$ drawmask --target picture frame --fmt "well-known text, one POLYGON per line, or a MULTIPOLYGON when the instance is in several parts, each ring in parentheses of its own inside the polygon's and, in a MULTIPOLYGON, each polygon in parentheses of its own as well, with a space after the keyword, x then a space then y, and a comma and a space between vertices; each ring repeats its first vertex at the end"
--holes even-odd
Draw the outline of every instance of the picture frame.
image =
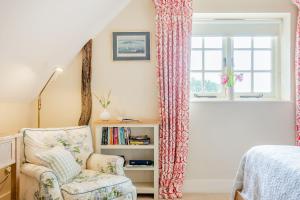
POLYGON ((116 61, 137 60, 150 60, 150 32, 113 32, 113 60, 116 61))

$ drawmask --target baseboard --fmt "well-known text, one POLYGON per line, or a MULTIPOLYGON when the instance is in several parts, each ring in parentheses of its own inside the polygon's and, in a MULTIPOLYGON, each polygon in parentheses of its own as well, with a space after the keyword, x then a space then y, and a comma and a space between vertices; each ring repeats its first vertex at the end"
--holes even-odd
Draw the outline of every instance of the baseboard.
POLYGON ((0 200, 10 200, 11 199, 10 195, 10 191, 9 191, 5 193, 0 195, 0 200))
POLYGON ((185 180, 183 191, 186 193, 230 193, 232 192, 233 180, 227 179, 189 179, 185 180))

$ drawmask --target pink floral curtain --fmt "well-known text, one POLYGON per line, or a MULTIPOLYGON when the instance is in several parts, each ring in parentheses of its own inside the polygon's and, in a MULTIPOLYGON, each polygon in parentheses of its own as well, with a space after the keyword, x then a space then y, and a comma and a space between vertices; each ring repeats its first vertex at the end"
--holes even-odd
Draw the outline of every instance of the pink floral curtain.
POLYGON ((160 132, 160 161, 159 165, 160 169, 160 188, 159 193, 161 198, 170 199, 182 197, 182 189, 187 158, 188 150, 189 111, 189 74, 190 52, 190 43, 192 27, 192 0, 154 0, 156 11, 156 36, 157 42, 158 76, 160 96, 159 100, 161 121, 160 132))
MULTIPOLYGON (((296 41, 295 60, 295 71, 296 89, 296 95, 295 93, 296 99, 296 144, 300 146, 300 11, 298 11, 297 27, 296 32, 296 41)), ((292 0, 297 6, 299 10, 300 8, 300 0, 292 0)))

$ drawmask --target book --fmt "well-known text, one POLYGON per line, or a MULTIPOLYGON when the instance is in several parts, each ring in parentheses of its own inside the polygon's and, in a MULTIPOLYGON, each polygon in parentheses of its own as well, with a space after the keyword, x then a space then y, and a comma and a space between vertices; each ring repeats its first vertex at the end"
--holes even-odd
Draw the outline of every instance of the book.
POLYGON ((130 145, 149 145, 150 144, 150 140, 148 141, 134 141, 130 140, 130 145))
POLYGON ((120 143, 121 145, 125 145, 125 138, 124 133, 124 129, 122 126, 119 131, 120 133, 120 143))
POLYGON ((113 127, 113 144, 116 145, 118 144, 118 128, 117 127, 113 127))
MULTIPOLYGON (((102 133, 101 144, 104 145, 128 145, 130 144, 131 130, 129 127, 119 127, 121 128, 115 127, 103 127, 102 129, 102 133)), ((133 143, 132 143, 133 145, 136 141, 137 143, 135 144, 139 144, 142 141, 142 142, 147 143, 147 141, 138 140, 137 141, 133 140, 132 139, 133 143)), ((137 137, 137 139, 141 139, 139 138, 137 137)), ((145 137, 143 136, 142 136, 143 138, 145 137)), ((150 144, 150 141, 149 142, 150 144)))
POLYGON ((106 145, 108 144, 108 128, 106 127, 105 126, 102 130, 102 137, 101 144, 106 145))
POLYGON ((142 135, 144 136, 132 136, 128 139, 130 139, 129 144, 132 145, 149 145, 150 143, 150 138, 146 135, 142 135))
POLYGON ((113 128, 112 127, 108 128, 110 129, 110 140, 109 144, 113 144, 113 138, 114 140, 113 132, 113 128))

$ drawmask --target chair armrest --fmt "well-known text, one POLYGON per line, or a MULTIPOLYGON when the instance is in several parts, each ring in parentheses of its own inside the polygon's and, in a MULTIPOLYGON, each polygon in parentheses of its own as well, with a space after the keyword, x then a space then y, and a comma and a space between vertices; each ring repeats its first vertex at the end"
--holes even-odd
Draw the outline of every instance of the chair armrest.
POLYGON ((39 191, 36 195, 38 196, 38 199, 52 199, 63 200, 63 198, 61 192, 59 183, 57 178, 53 170, 46 167, 33 164, 26 163, 22 165, 21 169, 21 173, 27 176, 31 177, 35 179, 39 182, 39 191))
POLYGON ((87 162, 87 169, 98 171, 105 173, 119 175, 124 176, 124 170, 123 168, 124 160, 122 157, 118 156, 110 155, 106 155, 93 153, 90 157, 87 162))

